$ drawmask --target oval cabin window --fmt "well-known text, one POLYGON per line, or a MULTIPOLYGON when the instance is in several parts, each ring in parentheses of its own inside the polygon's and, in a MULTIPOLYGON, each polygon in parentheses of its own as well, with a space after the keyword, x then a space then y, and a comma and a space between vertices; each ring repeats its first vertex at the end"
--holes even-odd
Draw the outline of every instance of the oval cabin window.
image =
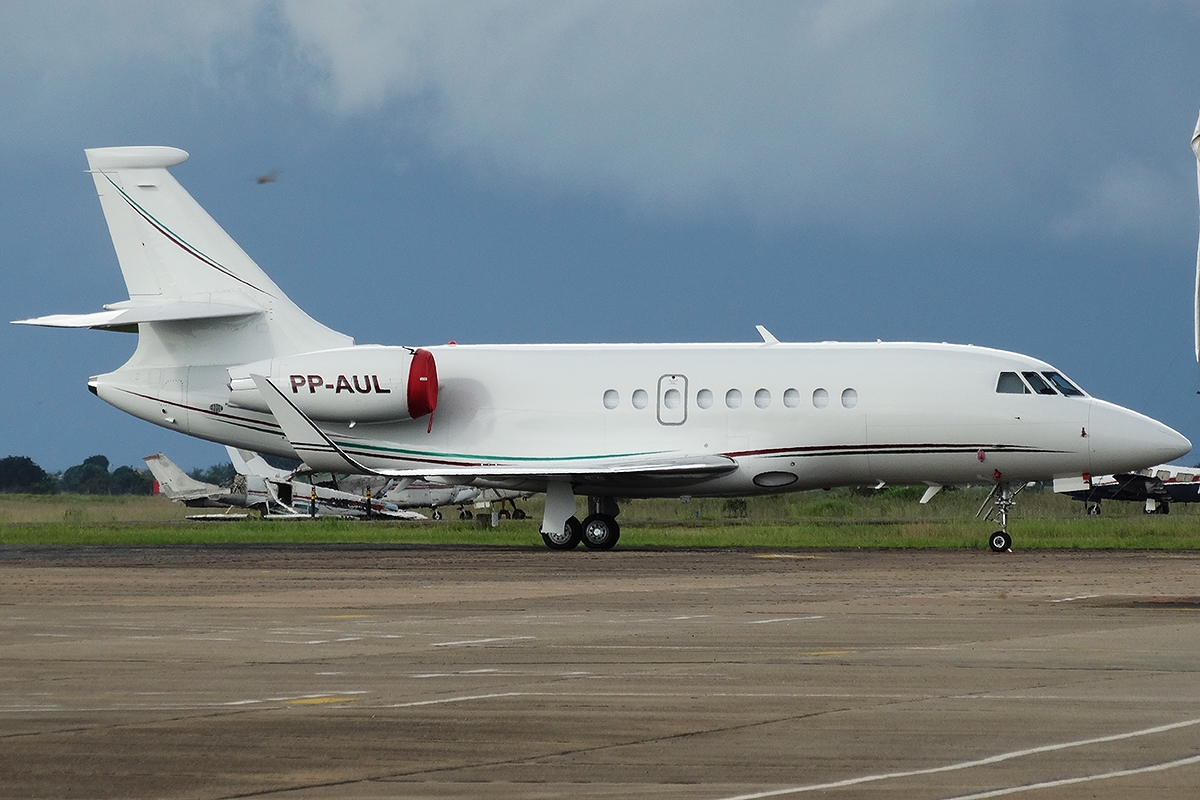
POLYGON ((742 398, 740 390, 736 389, 729 389, 726 394, 725 401, 728 408, 733 409, 740 407, 742 398))
POLYGON ((847 388, 842 392, 841 401, 843 406, 848 409, 853 408, 857 405, 858 399, 858 394, 856 390, 852 388, 847 388))
POLYGON ((754 402, 757 407, 761 409, 765 409, 770 405, 771 399, 770 391, 764 388, 760 388, 755 394, 754 402))
POLYGON ((823 388, 819 388, 813 391, 812 400, 814 407, 821 409, 827 407, 829 398, 828 392, 823 388))
POLYGON ((632 404, 637 409, 645 409, 648 404, 648 395, 646 391, 642 389, 634 390, 632 397, 632 404))
POLYGON ((663 404, 668 409, 678 409, 681 404, 681 395, 678 389, 672 388, 666 391, 663 396, 663 404))
POLYGON ((706 409, 711 408, 713 401, 713 395, 711 391, 707 389, 702 389, 697 393, 696 402, 697 406, 701 409, 706 409))
POLYGON ((617 391, 613 389, 610 389, 605 391, 603 398, 604 407, 611 410, 616 408, 619 404, 619 395, 617 391))

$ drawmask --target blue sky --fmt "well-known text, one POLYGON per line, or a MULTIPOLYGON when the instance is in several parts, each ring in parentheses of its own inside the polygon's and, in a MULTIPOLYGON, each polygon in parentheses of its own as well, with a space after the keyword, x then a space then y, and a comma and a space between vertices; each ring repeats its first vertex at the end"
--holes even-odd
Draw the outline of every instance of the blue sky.
MULTIPOLYGON (((783 340, 905 340, 973 343, 1023 352, 1052 362, 1093 394, 1150 414, 1200 443, 1200 375, 1192 353, 1192 298, 1198 226, 1195 160, 1188 144, 1200 106, 1200 3, 968 2, 623 3, 578 1, 549 3, 99 2, 0 3, 0 253, 0 319, 92 310, 127 297, 81 150, 94 146, 165 143, 190 151, 174 175, 291 297, 315 318, 366 343, 653 341, 754 341, 759 323, 783 340), (259 186, 254 177, 278 169, 278 182, 259 186)), ((134 349, 132 335, 2 326, 0 354, 9 389, 0 396, 0 455, 25 455, 56 471, 101 452, 119 466, 161 450, 189 469, 225 460, 224 449, 127 417, 86 392, 87 377, 118 367, 134 349)))

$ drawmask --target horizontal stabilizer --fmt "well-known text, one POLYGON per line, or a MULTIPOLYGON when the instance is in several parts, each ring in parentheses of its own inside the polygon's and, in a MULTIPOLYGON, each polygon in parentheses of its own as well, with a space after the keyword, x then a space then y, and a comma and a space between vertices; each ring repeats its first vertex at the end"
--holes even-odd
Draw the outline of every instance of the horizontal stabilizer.
POLYGON ((13 321, 13 324, 63 328, 85 328, 136 332, 138 323, 242 317, 264 312, 259 308, 202 302, 175 301, 141 305, 132 305, 126 302, 107 305, 104 311, 85 314, 60 314, 13 321))

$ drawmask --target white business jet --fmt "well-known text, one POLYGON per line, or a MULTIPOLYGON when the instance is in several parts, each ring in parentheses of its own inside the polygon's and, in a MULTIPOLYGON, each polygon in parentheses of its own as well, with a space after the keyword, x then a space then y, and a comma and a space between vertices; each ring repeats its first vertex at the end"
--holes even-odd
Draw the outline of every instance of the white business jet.
POLYGON ((447 345, 421 348, 359 344, 313 320, 286 296, 167 172, 189 156, 171 147, 115 147, 85 151, 130 297, 98 312, 20 320, 25 324, 138 332, 136 352, 120 369, 88 379, 90 391, 119 409, 164 427, 239 448, 301 459, 315 471, 370 474, 547 493, 541 535, 549 548, 610 549, 619 538, 617 497, 741 496, 850 485, 993 484, 1001 529, 989 537, 992 550, 1008 551, 1007 517, 1015 487, 1057 476, 1131 471, 1177 458, 1191 449, 1187 438, 1148 417, 1088 395, 1052 365, 1020 354, 974 346, 910 343, 783 343, 759 326, 762 342, 717 344, 447 345), (574 495, 587 496, 588 513, 579 521, 574 495))

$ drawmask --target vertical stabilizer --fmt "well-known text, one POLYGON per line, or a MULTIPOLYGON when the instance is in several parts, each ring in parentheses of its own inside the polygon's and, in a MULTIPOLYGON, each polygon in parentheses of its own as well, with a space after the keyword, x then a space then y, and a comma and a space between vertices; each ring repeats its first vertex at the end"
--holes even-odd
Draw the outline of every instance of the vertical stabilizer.
POLYGON ((151 456, 144 457, 144 461, 158 483, 162 494, 170 499, 182 501, 206 498, 222 494, 226 491, 218 486, 193 479, 161 452, 151 456))
POLYGON ((223 318, 240 308, 258 319, 247 321, 236 337, 237 353, 226 356, 234 362, 351 345, 353 340, 316 322, 295 305, 171 175, 167 168, 183 163, 189 156, 184 150, 168 147, 116 147, 85 150, 87 158, 130 298, 128 302, 110 304, 107 309, 130 309, 141 333, 164 341, 160 344, 190 364, 220 364, 222 344, 214 339, 204 351, 180 352, 176 347, 192 334, 178 323, 202 319, 210 337, 222 328, 210 322, 216 312, 203 310, 205 305, 218 307, 223 318))

